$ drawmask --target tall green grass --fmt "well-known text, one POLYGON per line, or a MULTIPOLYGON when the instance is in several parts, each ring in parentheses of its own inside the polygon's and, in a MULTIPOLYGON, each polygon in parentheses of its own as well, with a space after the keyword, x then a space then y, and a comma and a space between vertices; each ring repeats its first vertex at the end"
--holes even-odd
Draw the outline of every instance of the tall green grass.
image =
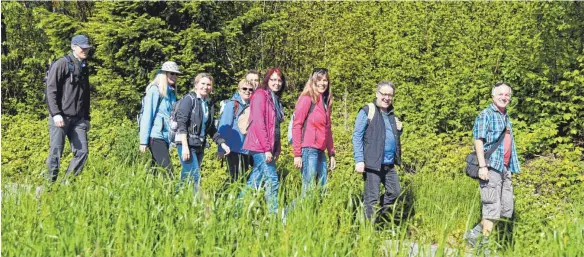
MULTIPOLYGON (((269 215, 261 192, 249 191, 242 199, 237 198, 244 184, 235 184, 224 188, 219 181, 226 177, 224 171, 210 158, 204 163, 213 162, 203 168, 202 189, 196 195, 188 185, 176 192, 177 181, 150 175, 147 171, 145 158, 132 155, 125 160, 90 159, 85 171, 75 182, 67 186, 58 184, 50 186, 36 182, 17 189, 8 181, 3 181, 2 204, 2 256, 336 256, 408 256, 410 242, 416 242, 422 246, 437 245, 439 256, 447 247, 452 255, 463 255, 469 250, 462 239, 462 234, 479 219, 480 207, 476 182, 461 176, 441 176, 433 173, 409 174, 400 173, 404 200, 394 208, 395 222, 374 225, 364 221, 361 202, 362 178, 351 171, 332 171, 326 194, 299 200, 300 176, 285 156, 278 168, 288 174, 281 187, 279 215, 269 215), (295 199, 296 204, 288 211, 285 223, 280 213, 285 206, 290 206, 295 199), (34 195, 38 185, 44 186, 44 192, 34 195)), ((535 246, 522 245, 521 240, 506 244, 496 249, 499 256, 584 256, 582 204, 574 204, 573 209, 560 220, 542 221, 539 227, 529 228, 519 222, 512 233, 514 238, 521 238, 522 231, 537 230, 540 236, 535 246)), ((428 247, 419 249, 425 255, 430 253, 428 247)))

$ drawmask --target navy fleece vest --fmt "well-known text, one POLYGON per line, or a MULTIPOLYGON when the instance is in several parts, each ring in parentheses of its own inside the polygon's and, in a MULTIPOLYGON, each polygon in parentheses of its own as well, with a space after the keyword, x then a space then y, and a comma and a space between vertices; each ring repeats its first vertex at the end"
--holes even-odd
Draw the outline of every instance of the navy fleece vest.
MULTIPOLYGON (((385 137, 385 124, 381 113, 378 107, 376 106, 375 114, 365 130, 364 139, 364 159, 366 168, 372 169, 378 171, 380 170, 383 161, 385 137)), ((396 149, 394 159, 394 164, 401 165, 401 145, 400 138, 401 132, 397 130, 395 119, 395 115, 393 110, 393 106, 390 106, 389 113, 389 119, 392 131, 395 137, 396 143, 396 149)), ((369 108, 366 104, 362 109, 367 113, 369 108)))

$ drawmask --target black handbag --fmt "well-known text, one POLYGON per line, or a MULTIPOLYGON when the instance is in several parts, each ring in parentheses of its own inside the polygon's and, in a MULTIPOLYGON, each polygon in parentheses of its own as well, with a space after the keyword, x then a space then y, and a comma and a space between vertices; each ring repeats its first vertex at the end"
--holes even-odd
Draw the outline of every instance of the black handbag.
MULTIPOLYGON (((474 179, 478 179, 479 167, 478 157, 477 156, 476 151, 473 151, 466 156, 465 160, 467 164, 465 169, 466 175, 474 179)), ((503 140, 506 132, 505 128, 499 137, 497 143, 493 146, 486 152, 484 157, 486 162, 487 161, 491 155, 499 146, 503 140)))

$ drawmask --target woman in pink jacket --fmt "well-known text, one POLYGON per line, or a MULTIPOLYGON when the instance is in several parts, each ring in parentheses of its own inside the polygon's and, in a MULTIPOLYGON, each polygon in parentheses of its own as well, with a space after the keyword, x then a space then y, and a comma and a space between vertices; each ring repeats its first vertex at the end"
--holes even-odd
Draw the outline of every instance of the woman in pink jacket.
POLYGON ((276 161, 281 151, 280 134, 280 124, 284 118, 283 109, 280 100, 281 95, 284 90, 286 85, 284 76, 278 67, 268 69, 261 85, 255 90, 250 99, 250 107, 249 126, 246 138, 244 142, 243 149, 248 150, 250 155, 253 160, 253 168, 246 186, 258 189, 263 183, 266 188, 266 199, 271 213, 276 213, 278 206, 278 188, 279 186, 278 175, 276 171, 276 161))
POLYGON ((318 185, 322 187, 326 184, 327 174, 327 162, 324 150, 328 150, 328 155, 330 159, 330 170, 334 169, 336 166, 334 145, 331 128, 331 117, 332 95, 330 87, 328 70, 324 68, 316 68, 308 80, 296 104, 292 128, 292 141, 295 167, 302 169, 302 175, 303 185, 302 196, 306 195, 307 190, 314 187, 316 177, 318 185))

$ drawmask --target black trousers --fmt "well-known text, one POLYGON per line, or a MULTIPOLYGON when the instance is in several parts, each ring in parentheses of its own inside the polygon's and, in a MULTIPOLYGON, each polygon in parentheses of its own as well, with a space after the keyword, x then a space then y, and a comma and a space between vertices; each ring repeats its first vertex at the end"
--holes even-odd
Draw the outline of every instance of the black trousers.
MULTIPOLYGON (((169 153, 169 144, 165 140, 157 138, 150 138, 150 143, 149 148, 152 155, 152 166, 156 165, 163 168, 167 173, 170 178, 173 178, 173 169, 169 153)), ((157 174, 157 168, 153 169, 153 174, 157 174)))
POLYGON ((380 184, 384 184, 385 192, 382 199, 381 208, 379 212, 380 215, 384 213, 396 200, 400 194, 401 190, 397 173, 394 165, 382 165, 381 170, 378 171, 366 168, 364 175, 365 182, 364 187, 364 197, 365 215, 367 219, 371 219, 374 213, 374 205, 376 205, 379 200, 380 184))
POLYGON ((233 183, 239 181, 244 181, 246 172, 251 165, 251 159, 249 155, 235 152, 232 152, 226 156, 226 160, 230 174, 229 183, 233 183))

